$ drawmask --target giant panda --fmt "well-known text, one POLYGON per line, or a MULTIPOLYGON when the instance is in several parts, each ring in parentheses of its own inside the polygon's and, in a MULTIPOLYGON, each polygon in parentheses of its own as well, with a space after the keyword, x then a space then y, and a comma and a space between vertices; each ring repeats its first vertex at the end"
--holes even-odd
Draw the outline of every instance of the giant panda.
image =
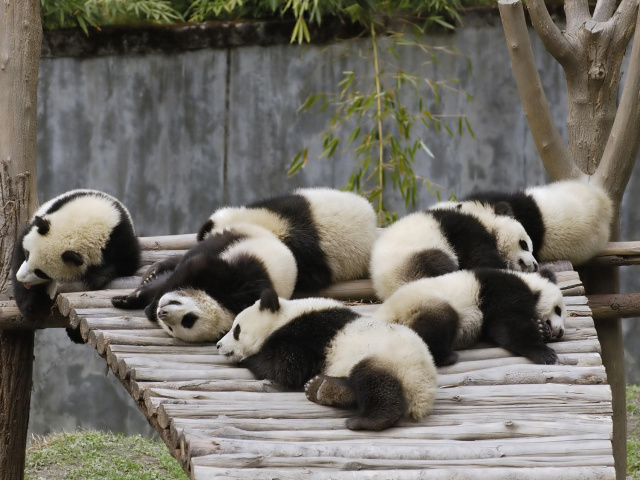
POLYGON ((87 288, 93 290, 100 289, 116 277, 133 275, 140 265, 140 247, 129 212, 117 199, 101 191, 85 189, 79 189, 66 192, 44 203, 35 213, 18 238, 12 259, 12 280, 14 297, 22 314, 31 319, 49 315, 57 281, 82 281, 87 288))
POLYGON ((555 278, 551 272, 545 272, 546 278, 537 273, 527 273, 486 268, 453 272, 438 277, 421 279, 405 284, 386 300, 374 314, 375 319, 407 325, 414 329, 426 342, 438 366, 453 364, 459 356, 453 350, 468 348, 481 339, 487 340, 539 364, 555 364, 558 359, 554 351, 545 343, 563 337, 566 312, 561 291, 554 282, 555 278))
POLYGON ((374 210, 368 201, 357 194, 326 188, 303 188, 286 195, 267 199, 245 206, 226 207, 216 210, 198 231, 198 241, 233 224, 244 223, 259 225, 271 231, 287 245, 296 259, 298 270, 296 290, 306 292, 314 292, 333 283, 367 277, 371 250, 376 234, 376 218, 374 210))
POLYGON ((376 241, 372 250, 370 271, 372 282, 376 295, 383 300, 387 298, 403 284, 420 278, 437 276, 457 270, 482 267, 497 268, 507 268, 523 271, 537 271, 538 265, 532 254, 532 242, 520 223, 509 217, 483 212, 479 215, 463 212, 449 206, 435 208, 407 215, 385 229, 376 241))
POLYGON ((219 353, 252 371, 257 378, 273 380, 290 389, 305 387, 306 395, 310 400, 323 405, 345 408, 359 408, 359 415, 347 420, 346 425, 349 429, 381 430, 391 426, 404 416, 420 419, 429 413, 435 397, 437 387, 436 370, 427 346, 414 331, 407 327, 362 317, 339 302, 324 298, 308 298, 293 300, 279 299, 273 290, 265 290, 258 301, 237 316, 230 331, 217 344, 219 353))
POLYGON ((488 191, 471 194, 459 205, 463 211, 473 212, 483 207, 491 209, 500 214, 511 215, 523 225, 533 241, 534 255, 539 261, 569 260, 576 266, 584 263, 600 251, 609 239, 613 210, 612 201, 601 187, 576 181, 559 181, 546 185, 531 187, 523 191, 511 192, 488 191))
POLYGON ((287 298, 292 295, 296 279, 296 262, 290 250, 269 231, 256 225, 238 224, 206 238, 187 251, 183 257, 171 257, 156 264, 145 274, 140 286, 129 295, 111 298, 115 307, 128 309, 145 308, 146 316, 152 321, 156 321, 169 335, 190 342, 216 341, 229 330, 236 315, 259 299, 262 290, 273 289, 280 295, 287 298))

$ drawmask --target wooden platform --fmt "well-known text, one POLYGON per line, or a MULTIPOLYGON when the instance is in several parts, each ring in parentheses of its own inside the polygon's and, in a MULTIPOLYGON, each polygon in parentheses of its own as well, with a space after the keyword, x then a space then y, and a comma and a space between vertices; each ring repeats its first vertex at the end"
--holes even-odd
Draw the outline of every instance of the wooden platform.
MULTIPOLYGON (((106 361, 192 479, 232 478, 269 479, 275 478, 484 479, 615 479, 611 442, 612 430, 611 393, 600 357, 600 347, 582 285, 575 271, 558 272, 569 314, 564 339, 551 345, 559 355, 559 365, 539 366, 491 345, 460 352, 459 363, 439 369, 439 390, 432 414, 420 423, 405 421, 383 432, 353 432, 345 428, 343 420, 353 412, 320 406, 308 401, 302 392, 281 392, 273 382, 255 380, 248 370, 228 364, 213 345, 193 345, 172 338, 148 321, 141 312, 112 309, 109 298, 137 285, 139 278, 121 279, 112 284, 126 289, 61 293, 58 298, 59 308, 106 361)), ((328 292, 367 291, 368 282, 357 282, 328 292)), ((359 305, 351 307, 366 316, 376 309, 376 305, 359 305)), ((147 263, 168 252, 145 252, 147 263)))

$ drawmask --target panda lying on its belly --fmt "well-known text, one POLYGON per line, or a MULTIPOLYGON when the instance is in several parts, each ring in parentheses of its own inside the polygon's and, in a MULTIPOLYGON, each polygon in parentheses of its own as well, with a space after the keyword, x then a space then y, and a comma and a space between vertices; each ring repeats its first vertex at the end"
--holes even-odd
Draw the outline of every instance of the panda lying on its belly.
POLYGON ((237 316, 230 331, 218 342, 219 353, 249 369, 260 379, 270 379, 288 388, 295 389, 304 386, 308 398, 318 404, 343 408, 358 408, 360 414, 346 421, 347 428, 354 429, 382 430, 391 426, 404 416, 419 419, 427 415, 433 405, 437 388, 436 370, 431 356, 424 342, 410 328, 362 317, 336 300, 320 298, 309 298, 294 300, 279 299, 273 290, 265 290, 258 301, 237 316))

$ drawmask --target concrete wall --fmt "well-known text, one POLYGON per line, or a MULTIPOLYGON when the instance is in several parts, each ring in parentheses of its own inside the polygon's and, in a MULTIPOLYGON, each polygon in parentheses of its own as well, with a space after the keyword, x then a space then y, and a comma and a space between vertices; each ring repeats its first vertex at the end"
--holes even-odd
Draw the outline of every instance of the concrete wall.
MULTIPOLYGON (((359 54, 368 52, 367 39, 343 44, 293 46, 282 42, 282 31, 277 42, 260 41, 258 46, 233 44, 176 52, 169 48, 136 48, 135 53, 99 51, 91 57, 49 41, 40 66, 39 97, 38 175, 40 202, 67 190, 82 187, 103 189, 121 199, 131 212, 140 236, 194 232, 212 211, 223 204, 247 202, 302 186, 344 186, 353 168, 354 152, 341 151, 335 160, 317 159, 321 151, 320 133, 327 125, 329 114, 297 112, 308 93, 334 91, 345 69, 364 73, 370 66, 359 54), (285 173, 292 158, 303 146, 309 146, 309 165, 299 174, 289 179, 285 173)), ((442 114, 466 113, 476 136, 451 137, 447 134, 419 128, 415 131, 436 157, 420 154, 414 167, 417 174, 462 195, 476 189, 496 188, 515 189, 547 181, 524 117, 512 75, 504 35, 496 13, 465 17, 465 26, 453 34, 441 32, 423 38, 425 43, 435 46, 453 45, 472 60, 472 74, 465 58, 441 54, 437 65, 418 49, 403 52, 400 65, 434 80, 459 78, 458 86, 476 99, 470 103, 464 95, 443 91, 443 103, 436 108, 428 89, 422 91, 428 104, 442 114)), ((106 365, 90 347, 71 344, 61 330, 38 331, 30 429, 34 434, 79 427, 148 433, 152 430, 113 375, 105 376, 106 365)), ((546 92, 561 131, 566 137, 566 96, 563 73, 534 36, 533 46, 546 92)), ((640 240, 635 204, 640 196, 640 170, 636 169, 628 188, 622 215, 623 240, 640 240)), ((635 321, 625 322, 629 382, 640 382, 635 354, 640 351, 640 329, 635 321)), ((429 206, 437 199, 423 187, 417 208, 429 206)), ((640 282, 633 281, 634 274, 625 274, 624 289, 640 292, 640 282)), ((403 204, 396 193, 390 204, 404 214, 403 204)))

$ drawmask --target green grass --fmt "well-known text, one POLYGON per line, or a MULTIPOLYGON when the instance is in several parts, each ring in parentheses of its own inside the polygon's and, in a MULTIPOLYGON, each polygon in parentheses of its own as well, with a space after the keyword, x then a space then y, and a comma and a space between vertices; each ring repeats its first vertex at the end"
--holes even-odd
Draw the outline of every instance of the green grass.
POLYGON ((164 443, 139 436, 130 436, 92 431, 83 431, 71 433, 58 433, 46 436, 32 438, 27 453, 25 472, 25 480, 47 479, 82 480, 94 479, 109 480, 184 480, 188 478, 178 463, 169 453, 164 443))
POLYGON ((627 480, 640 480, 640 385, 634 385, 632 386, 627 386, 626 394, 627 412, 627 480))

